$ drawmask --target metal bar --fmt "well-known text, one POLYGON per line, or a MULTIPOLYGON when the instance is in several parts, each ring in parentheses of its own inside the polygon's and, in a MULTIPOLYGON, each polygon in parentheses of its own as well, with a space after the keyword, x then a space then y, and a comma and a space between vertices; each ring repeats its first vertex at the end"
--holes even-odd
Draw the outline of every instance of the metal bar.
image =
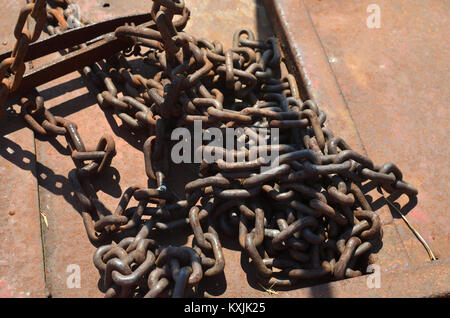
MULTIPOLYGON (((128 23, 142 24, 151 20, 151 14, 135 14, 112 19, 83 27, 69 30, 61 34, 55 35, 31 44, 29 47, 28 52, 24 60, 25 61, 30 61, 57 51, 72 47, 82 43, 84 43, 103 35, 114 31, 118 27, 128 23)), ((11 50, 0 55, 0 61, 11 56, 11 50)))
POLYGON ((103 39, 96 43, 63 56, 54 61, 49 64, 44 65, 39 68, 25 74, 20 85, 10 96, 15 96, 19 94, 24 93, 32 89, 57 78, 100 60, 108 57, 119 51, 125 49, 131 45, 131 42, 121 39, 116 39, 112 33, 105 36, 103 39))

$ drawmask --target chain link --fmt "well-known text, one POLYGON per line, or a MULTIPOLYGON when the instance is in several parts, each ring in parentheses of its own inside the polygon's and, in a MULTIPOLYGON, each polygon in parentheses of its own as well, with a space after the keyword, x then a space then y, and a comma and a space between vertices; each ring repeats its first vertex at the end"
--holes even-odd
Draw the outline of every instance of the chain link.
POLYGON ((21 9, 19 16, 14 29, 14 35, 16 39, 16 42, 11 54, 11 57, 2 61, 0 65, 0 79, 1 83, 0 92, 0 119, 2 115, 2 107, 7 100, 11 92, 18 88, 25 72, 25 65, 24 60, 27 54, 28 50, 30 44, 38 40, 45 25, 47 19, 46 0, 35 0, 31 3, 29 3, 21 9), (34 27, 31 31, 26 24, 27 20, 30 16, 34 21, 34 27))

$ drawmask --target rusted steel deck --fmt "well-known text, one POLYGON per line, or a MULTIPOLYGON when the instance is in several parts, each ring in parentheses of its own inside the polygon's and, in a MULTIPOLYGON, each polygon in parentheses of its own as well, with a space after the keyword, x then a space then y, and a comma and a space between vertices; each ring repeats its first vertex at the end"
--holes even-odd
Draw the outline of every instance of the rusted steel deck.
MULTIPOLYGON (((373 260, 382 270, 381 289, 368 289, 365 276, 288 291, 281 291, 271 297, 345 297, 434 296, 449 293, 448 198, 444 190, 448 185, 448 147, 445 136, 449 117, 447 104, 449 93, 444 83, 448 82, 447 55, 444 42, 446 26, 435 21, 444 21, 449 8, 444 1, 432 1, 432 5, 422 8, 419 1, 382 1, 381 29, 370 29, 366 27, 368 1, 352 2, 285 0, 278 1, 230 0, 185 0, 193 14, 186 30, 197 36, 218 40, 230 48, 234 30, 239 27, 252 28, 260 39, 275 33, 282 39, 284 53, 303 88, 302 97, 314 98, 327 114, 328 125, 358 151, 368 154, 378 163, 393 160, 403 170, 405 177, 419 188, 418 202, 406 202, 402 196, 397 201, 410 220, 429 243, 440 260, 431 262, 424 248, 395 212, 389 208, 376 190, 366 189, 384 223, 383 247, 373 260)), ((74 165, 66 152, 64 139, 58 136, 59 143, 45 138, 36 138, 13 110, 17 109, 13 104, 0 122, 0 288, 0 297, 43 297, 48 293, 55 297, 103 297, 100 276, 91 261, 95 248, 88 240, 67 175, 74 165), (81 288, 67 288, 68 268, 71 264, 79 265, 81 272, 81 288)), ((100 189, 98 196, 108 207, 113 208, 126 188, 132 184, 147 184, 141 150, 143 140, 122 127, 119 121, 99 108, 91 85, 75 72, 37 88, 52 112, 78 123, 80 134, 88 145, 96 143, 99 135, 108 132, 115 136, 117 152, 110 175, 104 176, 104 180, 115 180, 114 184, 102 184, 102 178, 95 183, 100 189)), ((226 262, 225 275, 199 285, 206 296, 235 297, 264 297, 270 295, 248 278, 250 271, 237 246, 226 246, 225 253, 226 262)), ((151 6, 145 1, 104 1, 78 0, 83 13, 93 22, 116 16, 147 12, 151 6)), ((10 50, 14 44, 12 33, 21 2, 8 2, 0 13, 0 52, 10 50)), ((171 184, 181 196, 186 181, 194 179, 194 174, 181 165, 171 170, 171 184)), ((38 63, 50 60, 55 56, 42 58, 38 63)), ((176 244, 187 243, 179 239, 176 244)))

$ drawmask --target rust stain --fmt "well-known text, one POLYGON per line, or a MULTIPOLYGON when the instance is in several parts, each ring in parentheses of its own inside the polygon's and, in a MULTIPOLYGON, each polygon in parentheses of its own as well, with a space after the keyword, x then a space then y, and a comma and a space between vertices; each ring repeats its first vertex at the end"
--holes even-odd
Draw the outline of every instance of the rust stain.
POLYGON ((360 59, 361 58, 357 55, 347 55, 344 60, 347 67, 351 73, 354 81, 360 85, 366 88, 368 87, 368 84, 369 80, 366 74, 365 73, 366 65, 364 65, 364 60, 360 59))
POLYGON ((13 297, 13 293, 10 288, 6 281, 2 278, 0 278, 0 298, 8 298, 13 297))

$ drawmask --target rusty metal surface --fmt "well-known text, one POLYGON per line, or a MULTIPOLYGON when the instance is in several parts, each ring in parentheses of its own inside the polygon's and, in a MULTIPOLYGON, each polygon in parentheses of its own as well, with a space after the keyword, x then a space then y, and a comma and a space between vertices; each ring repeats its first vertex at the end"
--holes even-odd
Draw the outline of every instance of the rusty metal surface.
POLYGON ((220 41, 224 46, 228 48, 232 47, 232 34, 239 28, 248 28, 255 33, 256 38, 265 39, 272 35, 271 25, 267 13, 261 0, 230 0, 216 1, 188 0, 187 5, 191 10, 191 19, 186 28, 186 32, 192 33, 195 37, 220 41))
MULTIPOLYGON (((362 140, 368 154, 378 161, 394 157, 407 176, 419 189, 418 203, 408 214, 408 219, 418 229, 440 258, 450 257, 449 233, 450 225, 447 211, 450 201, 444 190, 449 186, 449 171, 447 163, 450 155, 448 140, 448 129, 450 114, 448 104, 450 91, 445 83, 449 81, 448 62, 448 41, 443 40, 448 36, 448 14, 450 7, 448 1, 428 1, 426 7, 422 1, 391 0, 380 3, 381 27, 373 29, 366 28, 366 20, 369 15, 366 9, 373 2, 365 1, 350 4, 344 1, 328 2, 314 0, 305 2, 314 25, 317 31, 362 140)), ((412 252, 411 257, 421 257, 412 252)))
MULTIPOLYGON (((279 291, 274 295, 269 295, 273 298, 284 297, 309 298, 314 297, 320 298, 324 297, 343 298, 403 298, 426 297, 448 297, 449 293, 448 288, 450 281, 450 269, 449 271, 450 259, 445 259, 418 265, 404 264, 394 269, 386 271, 382 271, 380 278, 380 288, 368 288, 367 282, 368 276, 357 277, 301 289, 294 292, 283 292, 279 291)), ((267 294, 262 294, 254 289, 247 290, 234 288, 233 293, 228 295, 228 297, 253 297, 270 296, 267 294)))
MULTIPOLYGON (((275 12, 270 17, 277 36, 283 39, 284 51, 291 65, 295 65, 298 75, 305 88, 304 94, 315 99, 321 107, 327 111, 329 120, 328 124, 333 129, 337 129, 342 135, 347 137, 350 145, 363 153, 367 153, 339 88, 317 35, 302 1, 273 1, 269 0, 264 2, 268 11, 275 12), (301 29, 297 25, 302 25, 301 29)), ((394 218, 385 203, 374 190, 368 192, 368 199, 377 203, 374 208, 382 220, 384 227, 383 247, 372 260, 384 268, 394 268, 402 264, 413 261, 409 255, 397 229, 394 225, 394 218)), ((428 256, 413 235, 409 230, 404 232, 411 240, 421 255, 420 263, 426 260, 428 256)))
POLYGON ((45 293, 45 288, 43 272, 44 268, 43 264, 41 238, 39 207, 38 202, 36 164, 33 133, 24 128, 20 118, 15 118, 9 121, 10 127, 21 127, 16 132, 8 132, 3 125, 0 129, 0 206, 1 213, 0 220, 0 297, 43 297, 45 293))
MULTIPOLYGON (((432 21, 446 21, 442 9, 446 6, 438 1, 426 9, 418 2, 390 1, 381 5, 383 26, 379 29, 368 29, 366 25, 368 1, 358 3, 313 1, 306 2, 285 0, 275 1, 267 0, 265 5, 277 13, 270 18, 277 23, 276 32, 287 40, 286 48, 293 62, 297 64, 309 95, 313 96, 326 105, 345 105, 351 125, 356 128, 366 153, 376 160, 384 160, 390 155, 394 156, 405 173, 419 184, 418 202, 408 202, 403 196, 397 199, 403 213, 408 213, 408 218, 430 244, 440 259, 448 259, 448 220, 446 213, 448 198, 439 190, 448 186, 446 130, 448 123, 448 90, 440 88, 448 77, 447 71, 442 66, 446 64, 445 44, 441 40, 445 33, 445 23, 438 27, 432 21), (330 81, 327 88, 320 87, 325 78, 330 81), (315 88, 318 72, 321 80, 315 88), (331 89, 335 94, 323 94, 331 89), (405 55, 406 51, 415 53, 405 55)), ((394 235, 390 240, 384 240, 394 248, 386 250, 384 246, 378 256, 382 258, 381 266, 396 268, 412 263, 421 264, 429 261, 429 257, 422 245, 393 210, 387 207, 377 191, 370 191, 375 206, 379 207, 378 213, 382 213, 386 222, 393 225, 388 227, 394 235)), ((331 114, 330 122, 335 120, 331 114)))
MULTIPOLYGON (((36 167, 35 146, 33 133, 24 126, 21 118, 15 114, 19 109, 9 107, 8 112, 8 125, 5 125, 5 118, 0 121, 0 206, 1 213, 0 220, 0 297, 44 297, 46 293, 44 279, 44 264, 42 254, 41 229, 37 189, 38 178, 36 167)), ((2 14, 2 28, 0 28, 0 51, 6 51, 11 49, 15 41, 12 31, 18 13, 23 4, 13 1, 3 1, 2 7, 5 11, 14 12, 14 16, 7 14, 2 14)))
MULTIPOLYGON (((389 153, 399 159, 399 166, 405 168, 405 174, 415 176, 419 185, 418 205, 414 202, 409 202, 402 197, 398 198, 403 212, 408 214, 415 226, 424 233, 426 239, 441 258, 448 257, 448 220, 445 215, 448 199, 440 197, 442 193, 438 189, 448 184, 445 167, 437 168, 446 161, 432 154, 437 149, 434 142, 424 142, 426 134, 441 139, 440 144, 445 145, 445 128, 437 129, 435 127, 447 127, 448 111, 444 105, 449 93, 438 89, 447 75, 440 66, 446 64, 444 56, 437 64, 433 58, 428 60, 434 65, 428 64, 419 70, 426 76, 433 77, 440 73, 441 81, 437 77, 430 79, 428 88, 422 87, 422 80, 418 81, 416 89, 411 89, 404 80, 415 77, 417 70, 410 65, 421 65, 413 54, 411 63, 403 64, 404 53, 409 45, 424 61, 429 47, 435 48, 435 52, 446 52, 441 49, 439 38, 428 37, 429 45, 424 47, 413 39, 423 36, 426 29, 423 23, 416 23, 414 27, 409 23, 418 11, 423 15, 420 19, 428 21, 427 14, 438 14, 439 10, 428 9, 424 11, 414 6, 409 6, 407 10, 400 10, 400 2, 393 1, 385 5, 385 21, 396 21, 394 26, 388 23, 380 29, 372 30, 365 27, 367 2, 362 3, 357 6, 341 3, 327 4, 316 1, 307 2, 312 11, 316 9, 316 14, 311 14, 313 24, 311 34, 306 34, 294 26, 302 19, 309 19, 309 14, 303 2, 295 10, 292 6, 293 1, 277 1, 277 16, 284 18, 280 28, 289 41, 289 48, 299 55, 293 59, 306 64, 303 74, 310 75, 313 69, 331 68, 327 59, 317 63, 307 57, 318 53, 309 51, 307 46, 301 47, 302 40, 316 32, 317 48, 323 44, 336 74, 338 87, 342 92, 366 150, 369 155, 373 153, 376 160, 386 159, 389 153), (425 100, 433 99, 436 95, 433 90, 438 90, 442 93, 435 103, 427 103, 427 107, 419 107, 419 96, 425 100), (429 175, 443 172, 444 177, 435 177, 433 182, 421 187, 429 175), (400 43, 406 42, 404 46, 391 46, 393 36, 400 43), (380 71, 388 64, 381 61, 391 61, 389 72, 380 71), (443 113, 438 119, 430 114, 443 113), (369 36, 367 32, 377 32, 378 35, 369 36), (397 23, 400 18, 403 22, 402 27, 397 23), (398 11, 402 11, 401 16, 393 13, 398 11), (336 23, 328 23, 330 18, 336 23), (421 161, 421 169, 416 168, 421 161), (392 107, 393 100, 398 103, 392 107)), ((428 261, 429 257, 419 242, 394 211, 385 206, 379 211, 384 210, 387 215, 391 213, 401 244, 409 257, 403 261, 419 263, 428 261)), ((448 157, 448 151, 445 147, 441 155, 448 157)), ((375 198, 380 196, 373 192, 369 193, 375 198)), ((377 204, 383 204, 383 200, 378 199, 377 204)), ((319 94, 312 89, 312 94, 319 94)))
MULTIPOLYGON (((95 250, 86 237, 81 218, 67 179, 67 173, 73 166, 72 162, 64 153, 64 149, 57 143, 36 139, 36 151, 38 160, 39 190, 39 200, 41 208, 47 215, 49 225, 43 229, 45 250, 47 284, 53 296, 60 297, 99 297, 103 295, 98 288, 99 276, 92 263, 92 256, 95 250), (67 289, 66 280, 68 275, 67 268, 71 263, 81 266, 82 281, 81 289, 67 289), (73 227, 70 232, 64 230, 68 226, 73 227)), ((63 116, 70 114, 68 118, 80 124, 78 129, 88 145, 96 144, 95 136, 91 141, 88 133, 93 132, 92 136, 107 132, 115 134, 116 146, 120 150, 114 161, 110 173, 116 176, 118 183, 103 185, 99 184, 102 189, 98 194, 101 200, 110 207, 115 207, 122 191, 131 184, 139 183, 145 186, 146 182, 145 176, 137 167, 143 167, 143 157, 140 150, 142 141, 133 136, 114 119, 103 113, 96 103, 95 97, 84 87, 89 85, 75 72, 38 88, 47 101, 47 105, 55 114, 63 116), (93 123, 91 118, 96 118, 97 122, 93 123)), ((220 40, 230 47, 230 39, 235 25, 246 26, 258 30, 261 37, 271 33, 261 2, 257 5, 252 1, 239 1, 239 5, 255 9, 250 16, 246 10, 239 11, 236 1, 199 1, 191 0, 188 4, 197 19, 212 21, 207 23, 190 23, 187 30, 196 35, 220 40), (206 14, 210 9, 219 7, 228 13, 218 12, 216 17, 206 14), (229 34, 222 30, 229 29, 229 34)), ((211 282, 207 289, 212 296, 244 297, 259 297, 268 295, 256 285, 248 286, 246 272, 242 270, 241 253, 237 250, 225 249, 227 264, 224 277, 218 281, 211 282)), ((326 103, 338 100, 339 90, 328 85, 321 86, 321 78, 326 82, 332 74, 327 69, 320 75, 320 71, 315 76, 315 87, 309 91, 322 105, 329 115, 332 128, 347 139, 358 150, 363 149, 344 103, 337 106, 338 111, 333 111, 333 104, 326 103)), ((368 290, 365 284, 365 277, 298 290, 278 293, 280 297, 297 296, 301 297, 322 296, 403 296, 398 292, 405 286, 392 284, 392 279, 388 279, 384 289, 376 291, 368 290)), ((384 270, 397 269, 402 266, 408 269, 403 272, 408 282, 413 282, 413 277, 420 277, 425 283, 430 266, 423 266, 418 269, 407 264, 411 257, 406 253, 404 245, 397 244, 399 237, 398 231, 405 231, 402 237, 410 235, 404 228, 391 226, 385 230, 385 243, 381 257, 384 270)), ((148 5, 140 0, 133 7, 121 1, 109 1, 110 6, 105 8, 102 1, 87 1, 79 1, 84 12, 89 12, 89 17, 95 21, 114 16, 148 11, 148 5)), ((431 294, 442 294, 447 283, 443 285, 435 284, 422 293, 411 293, 404 296, 426 296, 431 294)), ((175 174, 189 181, 193 176, 186 176, 186 171, 181 167, 175 174)), ((392 217, 385 207, 382 215, 387 223, 392 222, 392 217)), ((432 266, 439 269, 439 273, 445 273, 448 262, 432 266)), ((417 249, 417 242, 409 236, 413 250, 417 249)), ((26 171, 19 171, 25 177, 35 182, 26 171)), ((304 63, 300 68, 312 71, 306 66, 315 64, 304 63)), ((395 277, 397 271, 393 272, 385 277, 395 277)), ((39 287, 37 295, 42 295, 43 288, 39 287)), ((309 50, 306 44, 301 53, 309 50)), ((389 155, 384 155, 379 161, 385 160, 389 155)), ((421 260, 426 259, 420 249, 421 260)), ((32 142, 31 133, 26 137, 32 142)), ((409 180, 414 173, 407 173, 409 180)), ((21 144, 26 141, 18 140, 17 144, 21 144)), ((38 213, 34 222, 39 222, 38 213)), ((65 145, 65 140, 61 139, 61 144, 65 145)), ((30 225, 30 233, 35 233, 30 225)), ((11 278, 16 275, 10 272, 11 278)), ((38 282, 31 286, 39 286, 38 282)), ((320 60, 324 57, 314 57, 320 60)), ((183 187, 178 190, 183 193, 183 187)), ((20 129, 17 133, 27 129, 20 129)))
POLYGON ((346 298, 407 298, 440 297, 448 297, 449 293, 448 287, 450 283, 450 269, 449 271, 450 259, 445 259, 418 265, 405 264, 392 271, 382 272, 380 282, 380 288, 367 288, 367 281, 368 277, 362 277, 335 282, 303 289, 295 296, 302 297, 323 297, 346 298))
POLYGON ((264 0, 268 12, 272 12, 270 19, 275 28, 276 34, 283 41, 280 41, 287 58, 289 59, 292 70, 302 82, 304 87, 303 95, 316 101, 319 107, 325 111, 329 120, 328 126, 334 131, 339 131, 339 133, 356 151, 364 152, 364 148, 345 102, 324 54, 319 40, 305 9, 303 1, 280 1, 264 0))

